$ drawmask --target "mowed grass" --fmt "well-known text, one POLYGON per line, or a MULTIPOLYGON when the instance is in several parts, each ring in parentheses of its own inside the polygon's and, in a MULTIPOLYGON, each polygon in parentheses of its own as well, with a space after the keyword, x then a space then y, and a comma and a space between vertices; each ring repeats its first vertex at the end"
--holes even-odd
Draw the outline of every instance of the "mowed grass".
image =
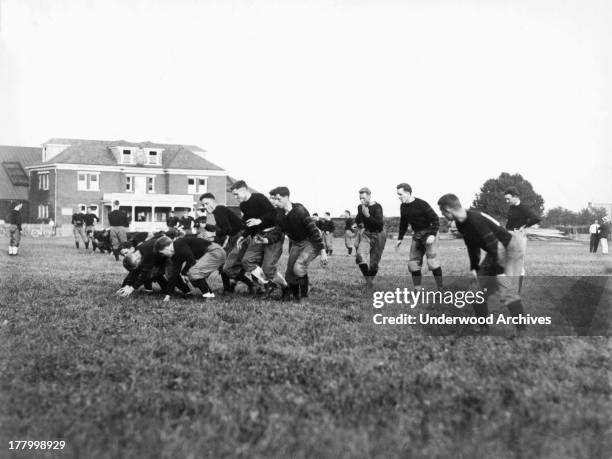
MULTIPOLYGON (((550 337, 508 340, 505 332, 491 337, 458 336, 432 337, 415 328, 401 333, 384 333, 365 324, 371 320, 363 306, 368 304, 354 260, 346 255, 339 238, 327 271, 312 263, 312 297, 302 306, 247 297, 243 292, 206 303, 196 299, 162 303, 160 295, 137 293, 125 300, 113 296, 126 272, 111 256, 76 251, 69 239, 48 240, 27 238, 19 257, 9 258, 4 247, 0 256, 0 433, 0 457, 167 458, 246 457, 386 458, 390 457, 477 458, 609 458, 612 447, 612 344, 609 338, 550 337), (65 439, 65 451, 9 452, 8 440, 50 440, 65 439)), ((604 272, 603 256, 589 254, 585 243, 531 242, 526 267, 531 275, 599 275, 604 272)), ((468 270, 467 254, 461 241, 441 241, 440 254, 446 275, 462 275, 468 270)), ((391 239, 383 258, 379 280, 406 278, 407 248, 396 254, 391 239)), ((532 301, 527 311, 538 309, 532 301)), ((220 289, 218 277, 211 283, 220 289)))

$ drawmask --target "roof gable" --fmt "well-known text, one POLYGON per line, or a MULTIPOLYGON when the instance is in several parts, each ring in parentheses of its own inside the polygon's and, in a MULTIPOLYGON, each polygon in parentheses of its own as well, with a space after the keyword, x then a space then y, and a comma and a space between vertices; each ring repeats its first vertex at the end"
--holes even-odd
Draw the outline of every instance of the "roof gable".
MULTIPOLYGON (((0 163, 2 163, 2 167, 0 167, 0 199, 7 200, 28 200, 28 190, 27 183, 20 184, 24 182, 24 177, 20 176, 18 166, 22 171, 28 166, 40 161, 42 156, 42 150, 38 147, 30 147, 4 146, 0 145, 0 163)), ((25 179, 27 182, 27 174, 25 179)))

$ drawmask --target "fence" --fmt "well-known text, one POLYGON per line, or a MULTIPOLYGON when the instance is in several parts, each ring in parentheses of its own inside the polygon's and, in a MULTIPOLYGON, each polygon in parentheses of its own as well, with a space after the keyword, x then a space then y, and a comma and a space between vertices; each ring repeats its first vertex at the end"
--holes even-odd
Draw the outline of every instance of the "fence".
MULTIPOLYGON (((22 224, 22 237, 31 237, 35 238, 42 237, 49 237, 69 235, 69 233, 64 234, 65 230, 60 226, 53 226, 46 224, 22 224)), ((5 225, 0 225, 0 237, 9 237, 9 225, 3 224, 5 225)))

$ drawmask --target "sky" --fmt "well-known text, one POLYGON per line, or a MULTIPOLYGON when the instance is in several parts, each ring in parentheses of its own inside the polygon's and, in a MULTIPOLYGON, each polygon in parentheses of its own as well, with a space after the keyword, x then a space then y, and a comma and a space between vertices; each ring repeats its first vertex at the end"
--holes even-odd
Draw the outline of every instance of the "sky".
POLYGON ((223 0, 0 0, 0 144, 36 146, 54 137, 195 144, 206 150, 209 159, 264 193, 281 184, 290 187, 294 201, 303 203, 312 212, 339 214, 346 208, 356 211, 359 187, 368 186, 389 216, 400 214, 395 188, 399 182, 411 183, 415 195, 435 204, 440 195, 453 191, 468 205, 484 181, 505 172, 522 174, 544 198, 546 209, 561 205, 578 211, 590 201, 612 203, 612 2, 605 0, 454 0, 257 1, 223 0))

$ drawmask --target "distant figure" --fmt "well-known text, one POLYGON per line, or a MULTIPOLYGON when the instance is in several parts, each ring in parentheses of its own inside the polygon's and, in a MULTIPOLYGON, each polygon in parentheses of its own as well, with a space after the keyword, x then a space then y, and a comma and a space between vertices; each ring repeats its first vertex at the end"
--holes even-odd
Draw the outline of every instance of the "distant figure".
POLYGON ((207 218, 206 211, 204 207, 198 207, 196 210, 196 217, 194 220, 194 231, 197 236, 202 237, 205 231, 205 227, 207 223, 207 218))
POLYGON ((325 246, 326 253, 331 256, 333 252, 333 247, 334 233, 335 227, 334 223, 331 219, 331 215, 329 212, 325 212, 320 228, 322 232, 323 241, 325 246))
POLYGON ((175 216, 174 210, 170 210, 169 215, 166 220, 167 227, 170 229, 171 228, 176 228, 179 224, 179 218, 175 216))
POLYGON ((315 222, 315 226, 322 232, 321 226, 322 224, 322 222, 319 217, 318 213, 313 213, 311 216, 312 220, 315 222))
POLYGON ((5 218, 6 223, 9 224, 9 245, 8 254, 15 257, 18 253, 21 238, 22 228, 22 220, 21 215, 22 203, 13 203, 11 210, 9 212, 5 218))
POLYGON ((610 217, 606 216, 602 218, 602 223, 600 227, 600 242, 602 249, 602 254, 608 254, 608 238, 610 234, 611 230, 611 226, 610 217))
POLYGON ((355 245, 355 238, 357 227, 354 220, 351 216, 350 210, 345 210, 344 214, 345 222, 345 234, 344 236, 345 246, 348 252, 347 256, 351 256, 353 249, 355 245))
POLYGON ((116 261, 119 261, 120 247, 122 243, 127 241, 127 227, 129 227, 129 222, 126 213, 120 210, 119 209, 119 201, 115 200, 113 203, 112 211, 108 215, 108 221, 110 225, 110 240, 113 254, 116 261))
POLYGON ((517 188, 513 187, 509 187, 504 194, 505 200, 510 206, 508 212, 508 217, 506 225, 506 229, 512 233, 520 243, 522 254, 517 263, 511 263, 506 266, 506 275, 511 276, 519 276, 518 289, 520 294, 525 274, 524 261, 526 252, 527 240, 526 228, 527 228, 540 222, 540 217, 525 205, 521 203, 517 188))
POLYGON ((75 207, 75 212, 72 216, 71 222, 73 226, 73 232, 75 243, 76 248, 79 249, 80 245, 81 239, 85 245, 85 249, 88 249, 89 241, 86 235, 85 228, 85 221, 84 219, 85 215, 81 211, 79 207, 75 207))
POLYGON ((100 220, 96 214, 95 214, 91 208, 88 208, 86 213, 83 218, 85 225, 85 230, 87 241, 85 244, 87 250, 89 241, 92 243, 92 248, 94 248, 94 235, 93 237, 94 230, 94 226, 95 222, 99 222, 100 220))
POLYGON ((589 226, 590 242, 590 246, 589 253, 596 253, 599 245, 600 237, 600 226, 597 219, 589 226))
POLYGON ((180 219, 179 223, 185 234, 193 234, 194 219, 193 217, 189 215, 189 211, 185 211, 182 218, 180 219))

